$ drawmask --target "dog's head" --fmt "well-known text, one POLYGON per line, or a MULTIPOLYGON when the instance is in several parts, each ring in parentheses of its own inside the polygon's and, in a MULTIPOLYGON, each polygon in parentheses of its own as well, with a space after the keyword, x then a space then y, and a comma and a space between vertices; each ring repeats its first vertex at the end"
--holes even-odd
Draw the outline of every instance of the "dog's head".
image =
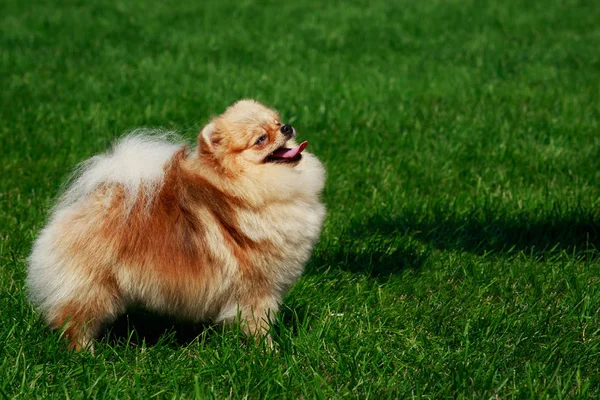
POLYGON ((249 202, 256 205, 271 200, 280 200, 303 198, 314 198, 323 188, 325 177, 325 171, 321 163, 310 153, 304 151, 307 141, 298 145, 295 141, 296 130, 281 120, 277 112, 261 104, 251 100, 241 100, 231 106, 221 115, 214 118, 201 131, 198 140, 198 156, 192 158, 192 163, 200 163, 201 169, 210 166, 214 180, 222 189, 243 197, 249 202))
POLYGON ((292 126, 282 122, 277 112, 253 100, 241 100, 232 105, 221 115, 213 119, 201 132, 199 138, 199 148, 202 156, 213 158, 222 165, 227 166, 236 165, 240 168, 245 168, 273 164, 278 164, 290 167, 296 166, 302 159, 302 153, 308 142, 297 145, 293 140, 296 135, 296 130, 292 126))

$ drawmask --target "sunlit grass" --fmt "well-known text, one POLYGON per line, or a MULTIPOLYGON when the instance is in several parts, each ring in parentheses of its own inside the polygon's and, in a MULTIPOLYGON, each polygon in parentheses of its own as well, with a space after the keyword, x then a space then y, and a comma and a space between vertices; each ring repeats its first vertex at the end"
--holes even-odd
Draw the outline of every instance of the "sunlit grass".
POLYGON ((0 214, 0 395, 9 398, 69 397, 74 398, 228 397, 289 398, 357 397, 361 398, 444 397, 594 398, 600 396, 600 67, 600 8, 592 1, 466 1, 286 2, 165 2, 125 1, 15 2, 4 1, 0 15, 1 153, 0 214), (192 326, 139 311, 119 320, 97 344, 95 354, 68 352, 58 333, 49 331, 29 304, 23 288, 26 257, 62 181, 75 164, 101 150, 122 133, 138 126, 161 126, 180 131, 191 143, 206 120, 243 96, 255 98, 279 110, 326 165, 329 179, 323 196, 329 210, 323 234, 304 275, 287 297, 274 333, 276 352, 243 337, 239 330, 192 326))

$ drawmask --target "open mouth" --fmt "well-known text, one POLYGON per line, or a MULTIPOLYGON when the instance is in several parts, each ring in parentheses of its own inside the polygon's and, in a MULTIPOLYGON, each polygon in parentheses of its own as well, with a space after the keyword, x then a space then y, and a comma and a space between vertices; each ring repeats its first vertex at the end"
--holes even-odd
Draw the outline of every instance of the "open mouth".
POLYGON ((296 163, 302 159, 302 151, 307 147, 308 143, 307 141, 303 141, 298 147, 294 148, 281 147, 276 150, 265 158, 265 162, 284 163, 296 163))

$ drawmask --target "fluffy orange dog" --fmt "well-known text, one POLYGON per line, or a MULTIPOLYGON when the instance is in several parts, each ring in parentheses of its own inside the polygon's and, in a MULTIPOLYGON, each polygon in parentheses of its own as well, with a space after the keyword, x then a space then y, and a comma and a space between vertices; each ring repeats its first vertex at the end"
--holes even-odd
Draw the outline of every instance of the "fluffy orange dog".
POLYGON ((200 132, 197 148, 192 151, 154 136, 135 133, 122 139, 110 153, 94 157, 83 164, 76 178, 61 197, 47 225, 36 240, 29 260, 28 283, 32 299, 52 327, 64 329, 72 348, 88 347, 102 325, 113 320, 133 304, 191 321, 232 322, 239 315, 250 334, 263 334, 286 291, 298 279, 319 235, 325 211, 320 199, 325 177, 324 168, 314 156, 303 151, 307 143, 294 143, 295 130, 289 125, 282 125, 276 112, 254 101, 242 99, 212 121, 200 132))

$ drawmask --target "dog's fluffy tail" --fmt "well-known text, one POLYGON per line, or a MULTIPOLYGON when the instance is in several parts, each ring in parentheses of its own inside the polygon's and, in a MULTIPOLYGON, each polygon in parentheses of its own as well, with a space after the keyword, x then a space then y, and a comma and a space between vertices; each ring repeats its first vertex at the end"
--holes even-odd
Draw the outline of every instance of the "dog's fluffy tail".
POLYGON ((78 166, 64 187, 56 205, 55 210, 63 209, 79 201, 101 186, 120 185, 124 190, 126 202, 130 208, 141 195, 148 205, 164 183, 165 171, 174 153, 181 148, 184 144, 175 133, 157 130, 140 129, 131 132, 116 142, 110 151, 93 157, 85 161, 78 166))

